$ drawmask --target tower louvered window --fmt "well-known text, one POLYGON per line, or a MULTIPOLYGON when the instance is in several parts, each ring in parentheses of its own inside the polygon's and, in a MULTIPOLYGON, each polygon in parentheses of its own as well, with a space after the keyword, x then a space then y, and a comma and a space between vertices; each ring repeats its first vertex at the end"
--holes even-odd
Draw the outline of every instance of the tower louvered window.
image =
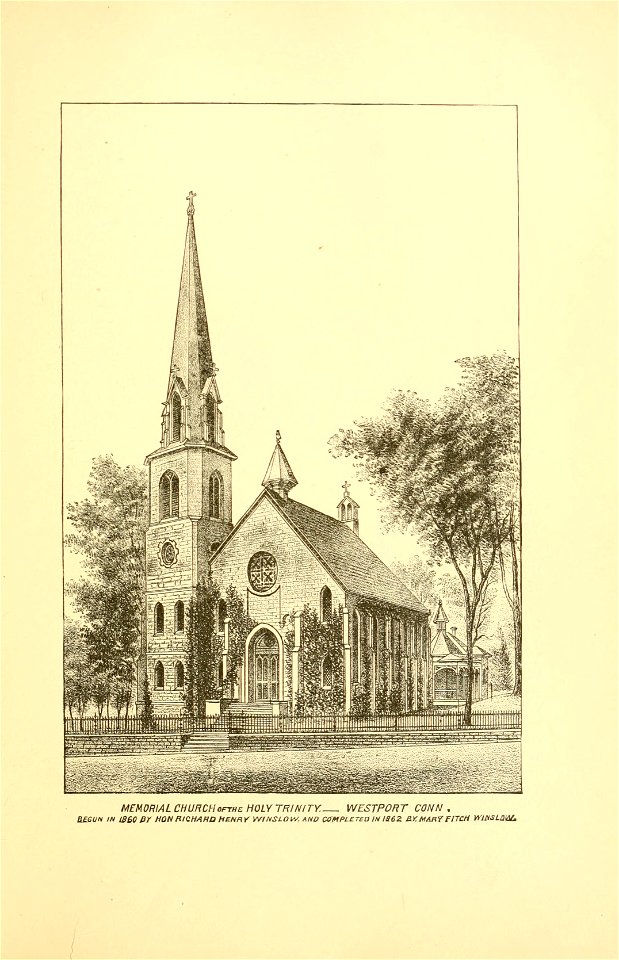
POLYGON ((211 518, 221 519, 223 514, 223 481, 221 477, 218 473, 213 473, 209 480, 209 514, 211 518))
POLYGON ((216 435, 216 405, 212 396, 208 396, 206 403, 206 439, 211 442, 215 442, 217 438, 216 435))
POLYGON ((170 471, 166 471, 161 478, 159 486, 159 512, 160 520, 170 517, 179 517, 179 481, 178 476, 170 471))
POLYGON ((181 436, 182 412, 182 406, 180 396, 176 393, 175 393, 172 400, 172 440, 179 440, 181 436))

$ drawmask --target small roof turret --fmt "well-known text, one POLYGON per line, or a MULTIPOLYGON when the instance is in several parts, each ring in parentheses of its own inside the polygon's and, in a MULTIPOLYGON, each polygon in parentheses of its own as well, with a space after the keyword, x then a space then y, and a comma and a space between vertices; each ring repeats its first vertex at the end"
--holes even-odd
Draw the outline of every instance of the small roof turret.
POLYGON ((448 618, 443 608, 442 602, 440 599, 436 615, 433 622, 437 623, 439 630, 445 631, 446 625, 448 621, 448 618))
POLYGON ((287 458, 281 446, 281 435, 278 429, 276 432, 276 444, 265 475, 262 484, 264 487, 276 493, 284 499, 288 499, 288 491, 297 485, 297 481, 287 458))

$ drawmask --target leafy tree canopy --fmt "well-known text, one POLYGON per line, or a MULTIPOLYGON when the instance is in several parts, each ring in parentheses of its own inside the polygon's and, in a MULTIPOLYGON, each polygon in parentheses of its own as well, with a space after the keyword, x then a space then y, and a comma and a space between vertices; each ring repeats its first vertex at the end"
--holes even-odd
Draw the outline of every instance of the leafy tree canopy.
MULTIPOLYGON (((469 675, 472 675, 472 645, 487 609, 487 595, 500 545, 507 540, 514 523, 514 504, 518 489, 519 379, 517 362, 502 352, 489 357, 460 359, 461 379, 457 387, 445 390, 439 401, 434 404, 411 391, 395 391, 380 416, 356 422, 352 428, 342 429, 331 439, 332 454, 352 457, 373 490, 381 498, 387 523, 401 530, 412 531, 426 543, 432 561, 437 564, 451 563, 461 587, 465 613, 469 675)), ((466 713, 470 718, 471 692, 469 684, 466 713)))
POLYGON ((72 529, 65 541, 68 548, 80 556, 85 576, 67 585, 76 610, 82 617, 89 656, 97 671, 92 696, 98 704, 114 696, 116 704, 127 701, 126 689, 131 687, 142 634, 145 588, 145 568, 144 539, 147 522, 147 491, 145 470, 129 466, 122 469, 110 455, 94 458, 88 483, 88 497, 82 501, 68 504, 66 513, 72 529))

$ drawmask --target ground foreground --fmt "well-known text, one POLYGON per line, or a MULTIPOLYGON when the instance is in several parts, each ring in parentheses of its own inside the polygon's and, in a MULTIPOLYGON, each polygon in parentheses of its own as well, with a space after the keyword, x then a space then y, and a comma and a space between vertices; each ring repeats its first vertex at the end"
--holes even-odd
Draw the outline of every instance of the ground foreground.
POLYGON ((231 752, 207 755, 177 754, 88 757, 66 758, 66 792, 71 793, 456 793, 513 793, 521 790, 520 762, 521 744, 519 740, 461 744, 429 744, 361 749, 254 752, 231 752))

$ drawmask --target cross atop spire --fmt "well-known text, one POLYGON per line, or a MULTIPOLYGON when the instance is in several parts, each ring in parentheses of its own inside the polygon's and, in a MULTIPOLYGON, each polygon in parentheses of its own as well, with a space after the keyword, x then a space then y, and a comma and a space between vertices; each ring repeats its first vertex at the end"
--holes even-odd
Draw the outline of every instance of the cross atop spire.
POLYGON ((189 205, 187 211, 188 217, 192 218, 194 213, 194 208, 193 199, 197 194, 193 191, 190 190, 188 196, 185 198, 189 201, 189 205))
POLYGON ((350 485, 346 480, 342 486, 342 487, 344 491, 344 496, 347 497, 349 496, 349 489, 350 485))

